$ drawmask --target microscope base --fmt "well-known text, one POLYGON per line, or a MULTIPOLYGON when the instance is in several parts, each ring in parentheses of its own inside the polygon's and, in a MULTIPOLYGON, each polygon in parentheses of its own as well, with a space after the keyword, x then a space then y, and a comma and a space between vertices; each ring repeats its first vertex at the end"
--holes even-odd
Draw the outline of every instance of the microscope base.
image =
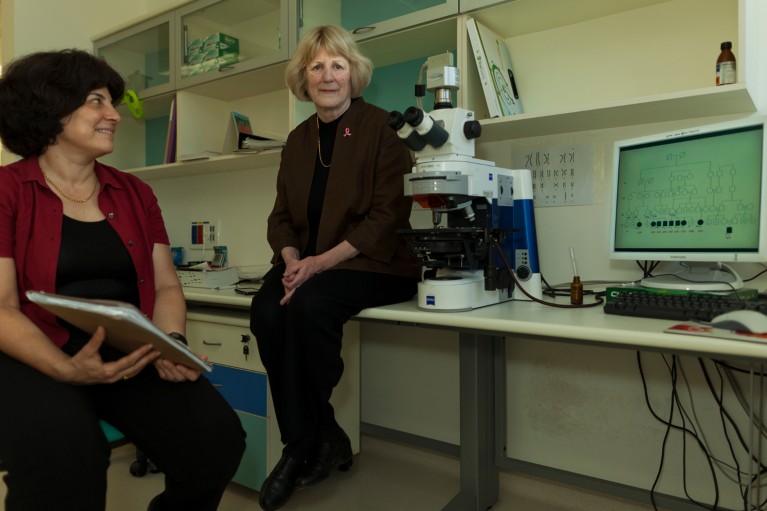
POLYGON ((542 285, 542 277, 540 273, 531 274, 528 279, 520 282, 519 286, 515 286, 512 296, 514 300, 531 300, 527 295, 520 290, 520 285, 530 295, 539 300, 543 300, 542 285))
POLYGON ((477 273, 464 273, 440 276, 435 279, 426 279, 418 284, 418 309, 442 312, 451 312, 464 311, 499 303, 510 300, 507 290, 488 291, 484 289, 484 276, 479 272, 477 273))

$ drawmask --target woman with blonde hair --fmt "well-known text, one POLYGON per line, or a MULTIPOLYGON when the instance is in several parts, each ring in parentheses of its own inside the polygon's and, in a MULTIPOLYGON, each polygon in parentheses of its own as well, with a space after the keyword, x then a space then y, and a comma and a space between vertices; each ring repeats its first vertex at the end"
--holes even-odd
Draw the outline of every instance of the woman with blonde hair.
POLYGON ((372 63, 360 53, 349 32, 334 26, 320 26, 309 31, 302 39, 286 70, 286 82, 297 99, 313 102, 317 113, 292 130, 283 151, 277 181, 277 197, 268 221, 267 239, 273 251, 272 266, 251 306, 251 329, 257 340, 261 360, 267 370, 275 411, 284 447, 283 455, 261 488, 260 503, 263 510, 272 511, 284 506, 296 488, 309 487, 327 478, 335 466, 344 471, 352 465, 351 440, 335 420, 330 397, 344 370, 341 354, 343 324, 365 308, 406 301, 415 295, 419 272, 403 240, 397 234, 398 229, 408 228, 412 201, 403 195, 403 177, 412 166, 409 150, 386 123, 388 112, 365 102, 361 95, 372 75, 372 63))

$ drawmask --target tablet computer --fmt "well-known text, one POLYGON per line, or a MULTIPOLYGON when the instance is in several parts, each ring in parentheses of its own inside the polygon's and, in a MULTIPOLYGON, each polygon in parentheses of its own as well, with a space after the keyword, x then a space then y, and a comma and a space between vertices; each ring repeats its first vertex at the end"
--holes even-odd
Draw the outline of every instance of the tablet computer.
POLYGON ((146 344, 152 344, 154 348, 162 353, 162 357, 172 362, 208 372, 212 371, 212 366, 192 352, 188 346, 164 333, 145 317, 143 313, 132 304, 114 300, 88 299, 35 291, 27 291, 26 295, 29 300, 84 331, 93 334, 99 325, 106 329, 106 342, 121 351, 129 353, 146 344))

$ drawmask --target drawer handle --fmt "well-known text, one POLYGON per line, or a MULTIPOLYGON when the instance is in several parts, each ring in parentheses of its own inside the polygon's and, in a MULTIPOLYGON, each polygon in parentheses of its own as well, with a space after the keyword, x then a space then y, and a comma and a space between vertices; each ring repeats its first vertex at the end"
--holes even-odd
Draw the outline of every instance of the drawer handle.
POLYGON ((208 341, 203 339, 203 344, 207 346, 222 346, 223 343, 219 341, 208 341))

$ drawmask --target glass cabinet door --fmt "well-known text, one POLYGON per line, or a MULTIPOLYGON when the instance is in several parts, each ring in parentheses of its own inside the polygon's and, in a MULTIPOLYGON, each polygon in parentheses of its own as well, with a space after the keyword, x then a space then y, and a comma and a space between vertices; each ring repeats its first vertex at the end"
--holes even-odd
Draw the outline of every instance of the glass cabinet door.
POLYGON ((141 98, 172 91, 174 85, 171 64, 173 58, 171 45, 172 15, 168 13, 95 41, 94 45, 96 54, 104 59, 124 77, 127 88, 135 90, 141 98))
POLYGON ((352 32, 358 40, 362 40, 412 26, 430 22, 456 14, 458 10, 458 0, 297 0, 297 11, 298 33, 299 38, 308 28, 323 24, 337 24, 352 32))
POLYGON ((268 65, 287 59, 288 53, 288 0, 201 0, 177 10, 177 21, 181 51, 179 57, 179 85, 184 86, 217 78, 225 71, 239 72, 268 65))
POLYGON ((459 0, 460 8, 460 13, 465 13, 469 12, 483 8, 492 6, 497 4, 506 3, 514 0, 459 0))

